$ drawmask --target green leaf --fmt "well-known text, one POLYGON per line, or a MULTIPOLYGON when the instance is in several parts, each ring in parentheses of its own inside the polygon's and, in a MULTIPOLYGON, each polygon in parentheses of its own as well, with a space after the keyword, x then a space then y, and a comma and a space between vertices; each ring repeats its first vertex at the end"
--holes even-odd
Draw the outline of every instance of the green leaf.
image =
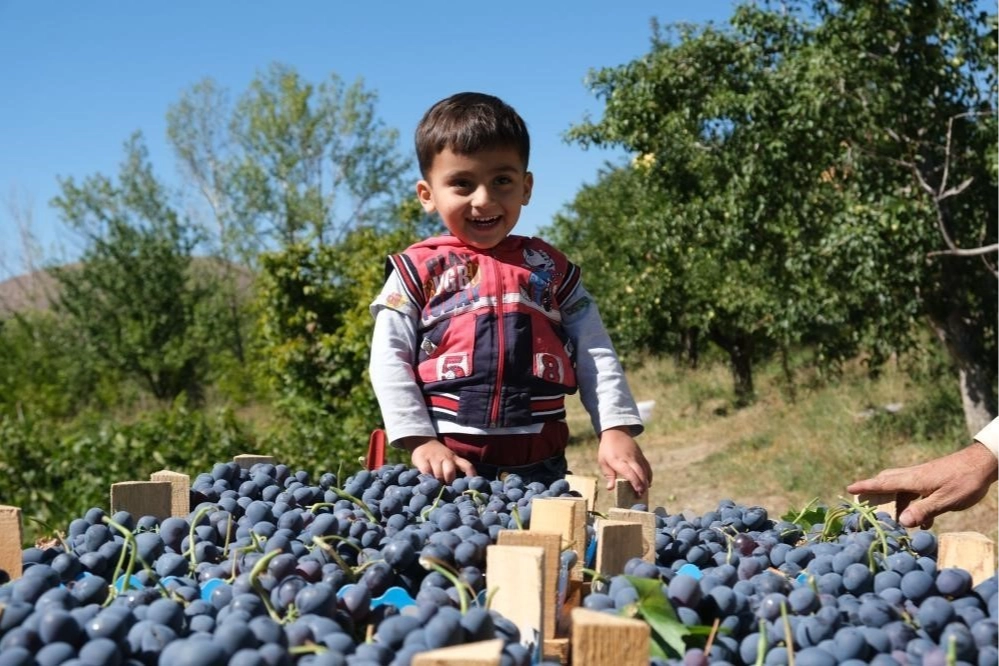
POLYGON ((781 517, 783 520, 793 523, 801 527, 803 531, 808 532, 815 525, 825 524, 827 515, 827 511, 825 507, 821 506, 813 506, 812 502, 800 511, 792 509, 781 517))
POLYGON ((652 640, 650 644, 650 656, 658 656, 663 658, 680 657, 685 653, 684 637, 692 632, 679 620, 671 603, 664 593, 661 581, 631 576, 625 576, 638 592, 639 597, 636 603, 638 615, 650 625, 652 640))

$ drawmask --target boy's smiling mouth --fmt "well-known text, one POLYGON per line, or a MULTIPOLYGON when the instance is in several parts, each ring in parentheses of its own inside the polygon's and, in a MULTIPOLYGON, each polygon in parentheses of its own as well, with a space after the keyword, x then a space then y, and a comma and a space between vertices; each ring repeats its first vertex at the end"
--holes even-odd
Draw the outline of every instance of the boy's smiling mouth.
POLYGON ((498 223, 502 219, 501 216, 490 216, 492 217, 480 218, 471 218, 470 221, 474 226, 481 227, 490 227, 498 223))

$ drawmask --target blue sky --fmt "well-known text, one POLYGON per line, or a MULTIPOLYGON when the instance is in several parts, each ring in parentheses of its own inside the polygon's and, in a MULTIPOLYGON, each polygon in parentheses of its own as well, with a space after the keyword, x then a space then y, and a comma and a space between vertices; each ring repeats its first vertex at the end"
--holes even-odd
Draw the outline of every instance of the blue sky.
POLYGON ((563 142, 562 133, 589 113, 599 118, 602 104, 583 85, 588 70, 622 64, 648 52, 652 16, 662 23, 726 21, 734 5, 730 0, 702 0, 698 2, 628 0, 612 3, 587 0, 484 3, 311 1, 286 2, 177 1, 157 3, 110 1, 96 3, 0 0, 0 188, 0 280, 22 272, 25 266, 17 221, 27 221, 45 260, 73 259, 81 249, 48 202, 59 193, 58 177, 78 179, 97 173, 116 178, 125 140, 135 130, 143 132, 157 176, 174 188, 182 184, 165 137, 165 114, 184 89, 209 76, 236 97, 273 61, 293 66, 307 81, 318 82, 334 72, 347 82, 362 78, 366 89, 378 93, 378 117, 401 132, 401 149, 410 155, 412 131, 424 110, 437 99, 465 89, 496 93, 518 109, 531 129, 535 193, 518 226, 519 233, 533 233, 567 203, 584 183, 593 182, 604 161, 622 159, 619 153, 589 150, 563 142))

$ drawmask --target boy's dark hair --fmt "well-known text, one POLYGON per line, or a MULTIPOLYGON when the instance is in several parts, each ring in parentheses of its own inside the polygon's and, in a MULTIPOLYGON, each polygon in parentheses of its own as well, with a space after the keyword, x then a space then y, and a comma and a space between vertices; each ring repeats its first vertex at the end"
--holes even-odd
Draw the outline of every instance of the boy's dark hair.
POLYGON ((436 155, 447 149, 463 156, 482 150, 511 146, 517 150, 526 171, 528 163, 530 148, 529 134, 525 122, 513 108, 495 96, 473 92, 464 92, 453 95, 434 104, 424 115, 417 127, 415 135, 416 151, 421 174, 426 177, 436 155))

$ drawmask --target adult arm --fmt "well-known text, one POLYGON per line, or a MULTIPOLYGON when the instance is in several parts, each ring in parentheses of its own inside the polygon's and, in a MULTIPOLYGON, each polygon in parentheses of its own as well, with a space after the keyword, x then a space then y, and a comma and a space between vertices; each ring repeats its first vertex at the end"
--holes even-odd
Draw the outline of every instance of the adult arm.
POLYGON ((999 436, 999 418, 976 435, 974 442, 958 451, 927 462, 907 467, 886 469, 872 478, 851 483, 846 489, 849 493, 896 493, 898 505, 903 507, 898 521, 905 527, 921 526, 925 528, 932 526, 935 517, 946 512, 969 508, 982 499, 996 480, 999 469, 996 453, 999 436))

